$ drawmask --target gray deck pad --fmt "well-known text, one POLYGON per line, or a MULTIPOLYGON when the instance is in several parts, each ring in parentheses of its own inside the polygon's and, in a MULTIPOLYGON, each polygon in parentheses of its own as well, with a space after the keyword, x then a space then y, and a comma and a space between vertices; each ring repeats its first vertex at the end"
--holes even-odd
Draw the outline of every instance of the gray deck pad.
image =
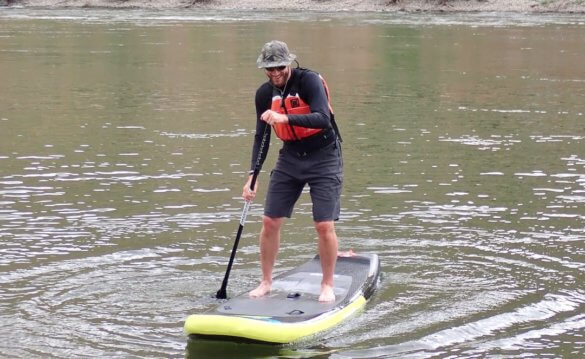
POLYGON ((227 301, 214 310, 219 314, 267 318, 287 322, 294 322, 307 320, 331 310, 338 306, 346 304, 351 298, 364 284, 368 276, 370 265, 369 260, 357 257, 338 258, 334 277, 336 301, 329 303, 322 303, 318 301, 320 291, 322 275, 319 257, 317 256, 299 267, 273 278, 272 291, 267 295, 260 298, 249 298, 249 291, 227 301))
POLYGON ((245 295, 234 298, 219 308, 220 312, 226 314, 271 317, 311 317, 320 314, 333 308, 345 299, 347 293, 351 285, 352 279, 350 276, 340 276, 338 275, 334 276, 336 301, 329 303, 322 303, 318 301, 320 290, 322 275, 319 273, 299 272, 289 276, 274 281, 272 291, 268 295, 258 298, 249 298, 247 292, 245 295))

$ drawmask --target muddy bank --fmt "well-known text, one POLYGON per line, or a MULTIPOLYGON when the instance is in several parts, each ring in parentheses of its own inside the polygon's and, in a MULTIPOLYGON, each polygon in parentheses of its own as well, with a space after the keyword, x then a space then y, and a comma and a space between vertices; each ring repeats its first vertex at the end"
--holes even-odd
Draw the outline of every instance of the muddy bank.
POLYGON ((191 8, 237 10, 300 10, 333 12, 340 11, 412 12, 427 11, 450 12, 477 12, 481 11, 498 12, 513 12, 536 13, 550 12, 571 13, 585 13, 585 0, 360 0, 218 0, 0 0, 0 5, 8 6, 54 8, 80 7, 165 9, 180 8, 191 8))

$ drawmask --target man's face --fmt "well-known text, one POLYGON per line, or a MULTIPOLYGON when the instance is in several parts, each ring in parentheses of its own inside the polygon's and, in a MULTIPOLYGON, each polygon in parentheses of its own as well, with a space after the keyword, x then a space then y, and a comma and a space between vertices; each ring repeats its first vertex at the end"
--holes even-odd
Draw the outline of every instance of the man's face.
POLYGON ((288 66, 271 67, 265 68, 265 72, 271 83, 275 86, 280 88, 284 87, 290 75, 291 70, 290 65, 288 66))

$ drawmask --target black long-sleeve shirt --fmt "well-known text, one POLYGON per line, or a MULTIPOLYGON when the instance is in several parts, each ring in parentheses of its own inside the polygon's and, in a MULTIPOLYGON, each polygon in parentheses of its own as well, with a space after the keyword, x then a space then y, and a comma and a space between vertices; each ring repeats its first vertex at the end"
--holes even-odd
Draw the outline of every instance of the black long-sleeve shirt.
POLYGON ((273 93, 276 89, 283 97, 289 94, 294 95, 298 93, 299 97, 310 106, 311 113, 307 114, 288 114, 289 124, 301 127, 316 128, 327 128, 331 127, 331 119, 327 95, 321 79, 318 74, 312 71, 303 69, 292 69, 292 75, 283 89, 276 88, 268 81, 262 84, 256 92, 255 100, 256 112, 257 116, 255 137, 252 151, 251 170, 255 168, 263 136, 266 136, 260 164, 263 163, 268 152, 271 131, 267 123, 261 120, 260 117, 265 111, 271 108, 273 93))

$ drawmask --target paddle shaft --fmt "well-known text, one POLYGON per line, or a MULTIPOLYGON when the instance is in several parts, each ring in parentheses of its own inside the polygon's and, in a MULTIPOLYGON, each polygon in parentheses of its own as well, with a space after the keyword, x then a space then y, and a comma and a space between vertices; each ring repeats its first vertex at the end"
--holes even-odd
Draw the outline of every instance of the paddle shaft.
MULTIPOLYGON (((240 218, 240 222, 226 271, 221 288, 217 291, 216 296, 217 299, 226 299, 227 295, 226 288, 227 290, 228 280, 235 257, 237 249, 251 203, 251 201, 245 201, 244 207, 240 218)), ((251 182, 250 183, 250 190, 253 191, 262 165, 262 155, 270 125, 269 127, 267 124, 264 131, 262 141, 259 149, 251 182)))

